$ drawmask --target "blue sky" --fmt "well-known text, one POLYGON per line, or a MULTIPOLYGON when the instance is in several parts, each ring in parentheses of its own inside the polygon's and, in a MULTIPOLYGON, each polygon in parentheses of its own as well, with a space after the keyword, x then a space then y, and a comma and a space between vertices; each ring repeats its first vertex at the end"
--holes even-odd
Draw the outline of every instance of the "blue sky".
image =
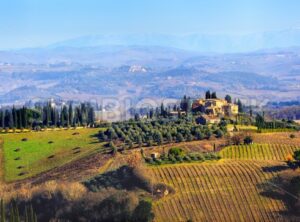
POLYGON ((63 40, 86 35, 109 34, 152 33, 156 34, 160 33, 181 34, 194 33, 217 34, 242 34, 275 30, 280 30, 300 27, 300 0, 199 0, 0 0, 0 48, 16 48, 40 46, 63 40))

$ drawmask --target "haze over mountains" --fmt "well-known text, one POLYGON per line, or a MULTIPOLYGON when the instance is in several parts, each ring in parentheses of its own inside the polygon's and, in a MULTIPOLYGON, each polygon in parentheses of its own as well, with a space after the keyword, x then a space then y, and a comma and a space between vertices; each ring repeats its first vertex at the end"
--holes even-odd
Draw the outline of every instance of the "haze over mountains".
POLYGON ((161 34, 147 34, 107 35, 102 35, 86 36, 72 39, 60 42, 50 45, 50 47, 89 47, 113 45, 132 46, 132 45, 147 46, 156 46, 169 47, 188 50, 190 51, 205 52, 228 53, 245 52, 254 51, 262 49, 279 48, 285 47, 300 46, 300 28, 298 29, 290 29, 279 31, 266 32, 240 35, 226 34, 200 34, 196 33, 183 35, 161 34))
POLYGON ((0 104, 23 103, 30 100, 39 100, 52 98, 82 100, 99 100, 108 96, 113 96, 119 98, 130 97, 135 103, 146 98, 179 98, 185 94, 196 97, 208 89, 231 94, 236 97, 261 101, 290 100, 300 100, 300 46, 300 30, 295 29, 285 31, 241 36, 195 35, 178 36, 166 35, 137 35, 87 36, 53 44, 46 47, 5 51, 0 52, 0 104))

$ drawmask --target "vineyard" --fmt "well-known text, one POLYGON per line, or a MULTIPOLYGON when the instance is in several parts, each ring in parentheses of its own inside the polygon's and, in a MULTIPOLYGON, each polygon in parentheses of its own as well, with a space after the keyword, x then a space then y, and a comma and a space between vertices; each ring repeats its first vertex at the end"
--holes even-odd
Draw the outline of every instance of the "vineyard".
POLYGON ((280 160, 285 161, 288 155, 292 155, 294 151, 300 149, 300 147, 295 145, 290 145, 268 144, 252 144, 250 145, 244 145, 230 146, 220 151, 220 154, 222 158, 233 159, 239 159, 260 160, 280 160))
POLYGON ((167 184, 175 189, 175 194, 166 197, 162 199, 157 200, 154 205, 155 221, 223 221, 288 221, 288 218, 282 213, 287 209, 285 204, 280 198, 264 195, 267 187, 271 185, 268 181, 286 168, 285 161, 289 154, 293 154, 294 150, 300 150, 299 133, 296 133, 296 139, 290 139, 289 134, 283 133, 277 133, 275 134, 255 134, 254 139, 255 143, 250 145, 242 145, 230 146, 225 148, 219 152, 222 160, 212 163, 189 163, 177 165, 168 165, 157 167, 151 167, 152 173, 155 180, 167 184))
POLYGON ((284 219, 278 212, 285 210, 284 202, 266 197, 260 194, 264 189, 260 186, 268 179, 275 175, 271 167, 263 162, 247 160, 242 161, 238 160, 231 161, 227 160, 214 164, 184 164, 173 166, 153 167, 152 172, 156 180, 163 182, 175 188, 176 193, 172 196, 161 199, 155 203, 154 211, 156 221, 185 221, 189 220, 196 221, 284 221, 284 219))

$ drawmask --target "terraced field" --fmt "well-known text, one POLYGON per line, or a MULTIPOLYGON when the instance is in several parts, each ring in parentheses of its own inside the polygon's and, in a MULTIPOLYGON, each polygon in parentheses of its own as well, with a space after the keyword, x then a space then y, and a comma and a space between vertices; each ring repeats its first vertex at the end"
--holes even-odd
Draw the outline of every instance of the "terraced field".
POLYGON ((279 160, 284 161, 286 160, 288 155, 292 155, 294 151, 300 149, 300 144, 299 146, 295 145, 291 145, 269 144, 253 144, 251 145, 246 145, 230 146, 220 151, 220 155, 224 158, 231 159, 239 159, 260 160, 279 160))
POLYGON ((283 202, 260 195, 263 190, 259 185, 263 184, 266 180, 272 177, 277 173, 272 171, 272 166, 264 162, 247 160, 243 161, 239 160, 226 160, 218 163, 188 164, 173 165, 152 168, 152 172, 156 180, 168 184, 174 188, 176 192, 173 196, 166 197, 156 202, 154 207, 155 221, 186 221, 190 219, 193 221, 285 221, 279 212, 286 209, 283 202))

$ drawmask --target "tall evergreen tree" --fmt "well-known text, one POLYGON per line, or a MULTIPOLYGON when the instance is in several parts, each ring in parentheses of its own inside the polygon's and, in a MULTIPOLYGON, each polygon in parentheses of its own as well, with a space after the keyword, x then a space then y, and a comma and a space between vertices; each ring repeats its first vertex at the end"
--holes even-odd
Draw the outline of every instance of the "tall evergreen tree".
POLYGON ((13 106, 12 111, 13 119, 13 123, 14 121, 13 127, 17 128, 18 117, 16 108, 13 106))
POLYGON ((3 199, 1 199, 1 205, 0 203, 1 207, 0 205, 1 215, 0 213, 1 221, 0 219, 1 222, 5 222, 6 221, 5 208, 5 204, 3 199))
POLYGON ((0 117, 0 123, 2 128, 5 128, 5 114, 3 110, 0 111, 0 115, 1 119, 0 117))
POLYGON ((243 111, 243 107, 242 103, 240 99, 239 98, 237 102, 239 114, 240 113, 244 112, 243 111))
POLYGON ((205 95, 205 99, 211 99, 211 94, 209 89, 208 91, 206 91, 205 95))
POLYGON ((22 115, 21 116, 22 120, 22 124, 24 128, 28 128, 28 118, 27 109, 28 108, 24 107, 22 109, 22 115))
POLYGON ((230 95, 226 95, 225 98, 225 99, 228 103, 232 103, 232 99, 230 95))
POLYGON ((68 114, 69 124, 72 125, 74 124, 73 119, 74 118, 73 115, 73 108, 71 103, 70 102, 68 110, 68 114))
POLYGON ((216 92, 212 92, 211 97, 213 99, 217 99, 217 97, 216 92))
POLYGON ((13 128, 14 126, 13 116, 12 111, 9 111, 8 109, 8 126, 9 128, 13 128))

